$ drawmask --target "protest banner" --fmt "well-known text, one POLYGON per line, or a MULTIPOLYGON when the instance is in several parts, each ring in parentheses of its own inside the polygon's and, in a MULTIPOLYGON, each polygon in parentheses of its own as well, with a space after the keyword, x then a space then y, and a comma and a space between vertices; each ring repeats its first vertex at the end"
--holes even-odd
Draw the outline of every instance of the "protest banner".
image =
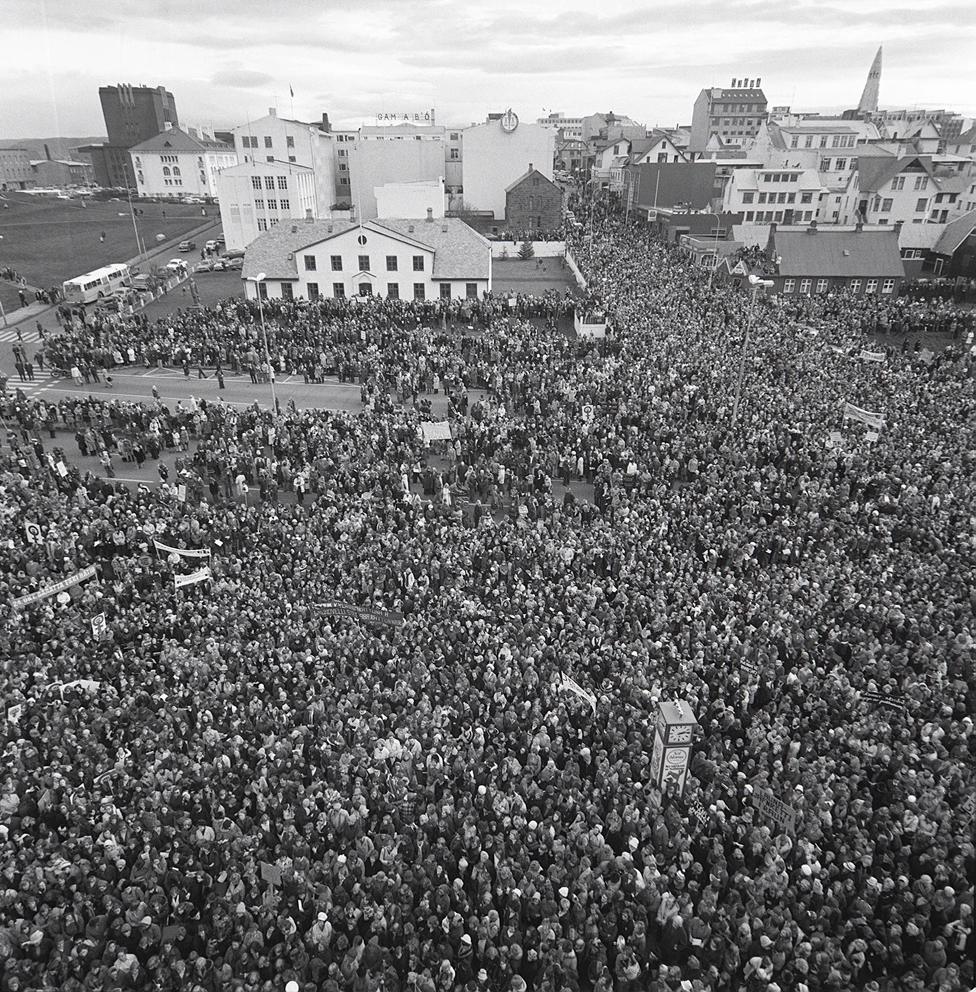
POLYGON ((441 421, 439 422, 422 422, 421 427, 425 443, 429 444, 435 441, 442 440, 446 440, 450 441, 452 438, 449 421, 441 421))
POLYGON ((6 717, 8 723, 16 724, 19 723, 23 713, 23 703, 18 703, 7 708, 6 717))
POLYGON ((883 363, 886 359, 885 353, 881 352, 874 352, 863 349, 860 352, 859 357, 863 360, 879 363, 883 363))
POLYGON ((796 810, 789 804, 778 799, 768 790, 753 793, 752 800, 754 805, 758 812, 790 832, 795 831, 796 815, 796 810))
POLYGON ((107 631, 107 622, 105 613, 101 613, 91 618, 91 625, 93 637, 97 640, 101 638, 107 631))
POLYGON ((66 578, 27 595, 13 599, 11 603, 12 608, 16 610, 28 605, 41 601, 94 577, 96 573, 96 566, 90 566, 66 578))
POLYGON ((185 502, 187 497, 187 488, 185 484, 179 484, 177 487, 177 497, 180 502, 185 502))
POLYGON ((178 590, 183 587, 203 581, 211 580, 212 576, 211 570, 209 566, 205 566, 187 575, 174 575, 175 590, 178 590))
POLYGON ((335 616, 358 620, 374 622, 383 625, 400 627, 403 623, 403 614, 397 611, 389 611, 346 604, 338 602, 317 603, 317 607, 320 616, 335 616))
POLYGON ((960 805, 960 810, 964 816, 964 824, 968 824, 976 815, 976 794, 970 793, 960 805))
POLYGON ((884 415, 879 412, 873 412, 857 406, 848 402, 844 402, 844 419, 853 419, 865 424, 866 426, 878 429, 882 427, 884 423, 884 415))
POLYGON ((558 689, 571 692, 588 702, 592 709, 595 716, 596 711, 596 698, 595 694, 587 692, 572 678, 563 674, 558 689))
POLYGON ((689 799, 687 804, 692 823, 697 825, 697 829, 702 830, 706 829, 710 823, 710 816, 709 812, 704 806, 698 798, 689 799))
POLYGON ((867 431, 865 435, 865 439, 870 443, 876 442, 879 438, 879 432, 873 431, 867 431))
POLYGON ((38 544, 42 543, 42 538, 40 525, 32 521, 25 521, 23 526, 28 543, 33 544, 38 544))
POLYGON ((902 701, 878 691, 865 690, 860 693, 860 699, 876 706, 882 706, 907 713, 907 708, 902 701))
POLYGON ((169 546, 158 540, 154 539, 154 545, 157 551, 162 551, 168 553, 174 553, 181 556, 199 558, 212 556, 210 548, 200 549, 182 549, 169 546))
POLYGON ((841 433, 837 431, 832 431, 828 433, 827 444, 830 447, 839 449, 843 447, 843 437, 841 433))

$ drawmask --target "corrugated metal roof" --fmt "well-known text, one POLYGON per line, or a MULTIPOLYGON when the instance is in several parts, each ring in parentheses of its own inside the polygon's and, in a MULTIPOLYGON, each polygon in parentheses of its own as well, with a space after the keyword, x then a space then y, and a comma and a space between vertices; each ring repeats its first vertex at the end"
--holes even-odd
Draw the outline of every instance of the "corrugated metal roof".
POLYGON ((771 246, 779 260, 779 275, 787 277, 876 277, 891 278, 905 276, 895 228, 888 231, 870 231, 818 229, 815 234, 808 230, 777 230, 773 233, 771 246))

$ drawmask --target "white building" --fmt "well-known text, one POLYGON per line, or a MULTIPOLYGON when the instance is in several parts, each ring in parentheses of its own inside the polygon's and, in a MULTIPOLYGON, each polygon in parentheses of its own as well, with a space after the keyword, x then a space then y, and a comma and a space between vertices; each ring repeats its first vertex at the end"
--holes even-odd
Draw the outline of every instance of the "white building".
POLYGON ((555 149, 555 131, 551 126, 536 124, 521 124, 516 114, 509 111, 485 123, 471 126, 463 130, 463 198, 467 209, 488 212, 496 219, 504 219, 506 204, 506 189, 532 167, 536 168, 548 179, 552 180, 555 149))
POLYGON ((477 299, 491 289, 491 244, 461 220, 453 218, 434 219, 430 214, 425 220, 403 219, 372 220, 361 224, 348 221, 309 221, 280 224, 254 240, 246 250, 243 273, 247 298, 256 299, 258 285, 263 298, 306 299, 379 296, 409 300, 477 299), (265 278, 259 285, 253 281, 261 273, 265 278))
POLYGON ((722 211, 742 214, 745 222, 789 224, 806 223, 817 218, 821 195, 826 192, 815 169, 774 170, 736 169, 731 175, 725 188, 722 211))
POLYGON ((445 191, 443 178, 435 181, 427 181, 407 183, 390 183, 375 187, 374 193, 377 205, 377 217, 382 218, 415 217, 426 216, 428 210, 432 211, 432 216, 436 219, 443 218, 445 211, 445 191))
POLYGON ((240 165, 224 170, 218 178, 218 183, 222 228, 228 250, 242 250, 261 233, 271 229, 283 221, 318 216, 317 201, 313 169, 295 164, 289 165, 267 162, 263 164, 240 165))
POLYGON ((237 164, 237 156, 233 147, 198 133, 191 134, 179 128, 171 128, 128 149, 139 193, 143 196, 173 198, 186 196, 217 197, 217 177, 222 170, 237 164))

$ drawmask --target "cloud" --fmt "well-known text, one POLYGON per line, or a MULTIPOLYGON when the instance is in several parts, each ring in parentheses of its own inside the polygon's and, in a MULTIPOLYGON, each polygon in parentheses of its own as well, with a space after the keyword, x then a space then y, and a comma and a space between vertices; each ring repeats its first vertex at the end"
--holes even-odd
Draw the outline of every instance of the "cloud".
POLYGON ((211 78, 211 84, 243 88, 253 88, 265 86, 273 81, 274 77, 264 72, 240 68, 226 68, 215 72, 211 78))

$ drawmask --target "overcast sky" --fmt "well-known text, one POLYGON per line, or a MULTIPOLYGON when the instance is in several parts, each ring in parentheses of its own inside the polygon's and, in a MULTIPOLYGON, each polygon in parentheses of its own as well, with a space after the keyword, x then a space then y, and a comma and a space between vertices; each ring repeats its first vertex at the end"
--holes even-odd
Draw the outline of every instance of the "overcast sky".
POLYGON ((280 114, 312 120, 327 111, 335 124, 354 126, 375 121, 376 113, 436 109, 437 123, 467 124, 510 106, 527 122, 553 109, 574 115, 610 109, 649 124, 689 123, 695 96, 704 85, 728 85, 733 77, 760 77, 769 103, 807 109, 855 107, 878 44, 885 44, 880 103, 886 106, 945 106, 976 117, 976 5, 970 0, 676 0, 557 0, 549 5, 516 0, 334 0, 113 0, 101 3, 66 0, 4 0, 4 57, 0 66, 0 138, 104 134, 97 88, 115 82, 166 86, 174 93, 181 123, 228 128, 259 116, 276 104, 280 114))

